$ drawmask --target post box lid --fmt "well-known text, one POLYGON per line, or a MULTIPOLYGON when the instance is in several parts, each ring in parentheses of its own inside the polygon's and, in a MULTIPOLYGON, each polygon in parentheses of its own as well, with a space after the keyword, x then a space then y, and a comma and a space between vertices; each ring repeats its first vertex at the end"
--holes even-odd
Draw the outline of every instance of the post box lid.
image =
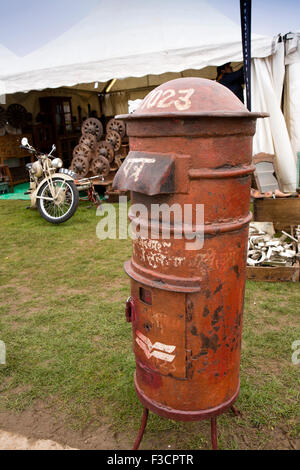
POLYGON ((172 80, 157 87, 148 94, 134 113, 130 114, 117 116, 118 119, 132 120, 140 118, 155 118, 188 117, 206 116, 217 117, 243 117, 250 118, 267 117, 267 113, 253 113, 249 112, 243 103, 226 87, 212 80, 194 77, 189 77, 172 80))

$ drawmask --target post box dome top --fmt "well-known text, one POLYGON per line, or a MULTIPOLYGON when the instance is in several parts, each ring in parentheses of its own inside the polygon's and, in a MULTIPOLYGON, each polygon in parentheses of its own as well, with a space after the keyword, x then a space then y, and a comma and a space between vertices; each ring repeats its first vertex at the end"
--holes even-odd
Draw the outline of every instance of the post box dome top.
POLYGON ((219 117, 266 117, 265 113, 250 113, 242 102, 226 87, 212 80, 194 77, 189 77, 172 80, 157 87, 148 94, 134 113, 126 115, 117 116, 117 118, 128 120, 139 119, 137 118, 182 117, 212 116, 219 117))

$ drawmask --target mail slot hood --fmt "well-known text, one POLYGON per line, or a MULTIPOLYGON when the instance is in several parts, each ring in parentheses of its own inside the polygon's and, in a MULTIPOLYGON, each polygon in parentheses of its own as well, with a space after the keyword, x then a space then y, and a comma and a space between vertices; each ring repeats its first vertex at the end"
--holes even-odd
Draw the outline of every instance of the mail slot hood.
POLYGON ((145 152, 131 151, 128 155, 114 178, 113 189, 122 190, 127 190, 145 194, 150 196, 160 194, 168 194, 175 193, 175 156, 168 154, 149 153, 145 152))

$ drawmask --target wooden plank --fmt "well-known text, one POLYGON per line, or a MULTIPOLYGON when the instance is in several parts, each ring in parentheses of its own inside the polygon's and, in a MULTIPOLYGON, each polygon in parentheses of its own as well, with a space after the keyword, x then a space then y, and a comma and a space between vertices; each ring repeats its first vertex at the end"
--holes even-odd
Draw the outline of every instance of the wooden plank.
POLYGON ((288 267, 279 267, 247 266, 246 275, 247 280, 263 281, 272 282, 298 282, 300 279, 300 273, 299 264, 297 261, 294 266, 288 267))
POLYGON ((254 215, 254 220, 262 222, 273 222, 275 230, 278 231, 289 229, 293 225, 300 225, 300 198, 279 198, 275 199, 271 198, 269 199, 254 199, 253 203, 254 215))

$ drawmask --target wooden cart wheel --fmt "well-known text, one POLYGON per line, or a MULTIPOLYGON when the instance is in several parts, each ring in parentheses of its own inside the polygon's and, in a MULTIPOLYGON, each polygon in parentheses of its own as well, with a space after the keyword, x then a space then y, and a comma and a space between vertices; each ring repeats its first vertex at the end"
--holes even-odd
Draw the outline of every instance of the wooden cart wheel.
POLYGON ((106 141, 100 141, 97 146, 96 149, 96 156, 102 156, 106 158, 109 162, 111 164, 114 158, 114 149, 111 143, 106 141))
POLYGON ((116 152, 120 149, 121 145, 121 136, 115 131, 110 131, 106 136, 106 141, 111 143, 113 147, 115 152, 116 152))
POLYGON ((92 161, 91 166, 91 170, 94 175, 95 176, 99 176, 104 178, 109 174, 110 170, 110 165, 108 161, 105 157, 101 156, 96 156, 92 161))
POLYGON ((86 145, 82 144, 80 144, 76 146, 73 151, 73 158, 78 157, 78 156, 86 158, 90 161, 92 157, 92 152, 90 148, 86 145))
POLYGON ((97 140, 95 135, 91 134, 85 134, 83 135, 82 135, 79 141, 79 145, 83 144, 84 145, 90 148, 90 150, 94 150, 96 146, 97 140))
POLYGON ((15 128, 21 128, 26 125, 28 118, 26 109, 21 105, 19 104, 11 104, 7 109, 6 114, 8 123, 15 128))
POLYGON ((121 120, 114 119, 110 119, 106 127, 106 132, 109 133, 110 131, 114 131, 118 133, 121 137, 122 138, 124 137, 126 132, 126 128, 125 123, 121 120))
POLYGON ((70 169, 76 173, 78 179, 86 177, 89 171, 90 167, 89 161, 86 157, 78 155, 73 158, 70 169))
POLYGON ((89 118, 84 121, 84 122, 81 129, 83 135, 87 134, 91 134, 95 136, 98 142, 99 141, 100 141, 103 134, 103 128, 102 124, 98 119, 94 118, 89 118))
POLYGON ((3 107, 0 106, 0 129, 4 128, 7 122, 7 118, 6 111, 3 107))

